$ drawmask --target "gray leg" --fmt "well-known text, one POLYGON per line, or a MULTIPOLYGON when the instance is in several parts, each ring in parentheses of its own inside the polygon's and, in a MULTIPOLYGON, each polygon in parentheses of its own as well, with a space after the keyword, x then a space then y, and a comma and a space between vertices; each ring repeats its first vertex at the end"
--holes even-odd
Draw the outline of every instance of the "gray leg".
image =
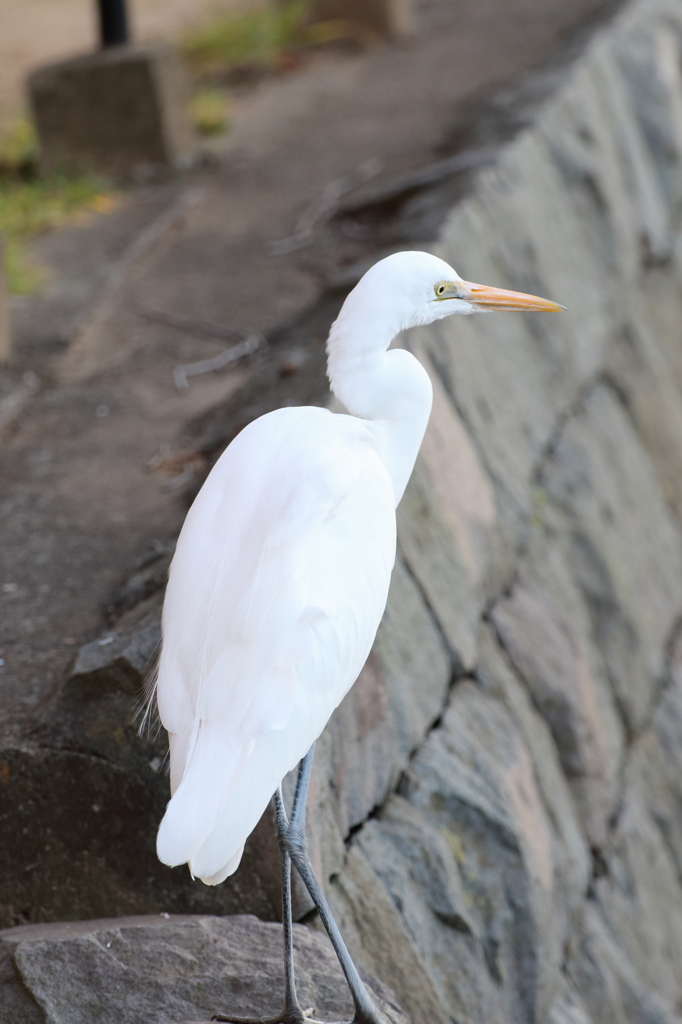
POLYGON ((276 836, 280 850, 282 889, 282 911, 285 983, 284 1005, 281 1013, 268 1017, 258 1018, 221 1015, 214 1015, 211 1020, 226 1022, 233 1024, 304 1024, 311 1015, 311 1010, 303 1012, 296 996, 293 954, 292 896, 291 891, 291 860, 286 844, 286 837, 289 824, 284 806, 280 785, 273 798, 276 836))
POLYGON ((359 1024, 384 1024, 382 1017, 367 990, 352 960, 334 919, 321 887, 314 873, 308 857, 307 840, 305 835, 307 794, 310 781, 315 743, 301 763, 291 817, 286 835, 287 848, 294 864, 309 892, 336 953, 350 989, 355 1006, 355 1021, 359 1024))
POLYGON ((285 975, 285 994, 283 1011, 271 1017, 259 1018, 216 1015, 211 1020, 240 1024, 323 1024, 312 1019, 310 1010, 302 1011, 296 995, 293 956, 293 935, 291 889, 291 862, 295 866, 308 890, 331 941, 349 986, 355 1006, 354 1024, 385 1024, 365 986, 349 954, 309 860, 305 833, 307 801, 315 743, 300 764, 291 816, 287 818, 280 787, 274 795, 275 823, 277 838, 280 849, 282 876, 282 909, 285 975))
POLYGON ((277 839, 280 847, 282 882, 282 911, 285 981, 284 1009, 281 1018, 283 1024, 300 1024, 312 1011, 302 1012, 296 993, 293 953, 292 892, 291 889, 291 861, 286 842, 289 824, 285 811, 280 785, 274 797, 277 839))

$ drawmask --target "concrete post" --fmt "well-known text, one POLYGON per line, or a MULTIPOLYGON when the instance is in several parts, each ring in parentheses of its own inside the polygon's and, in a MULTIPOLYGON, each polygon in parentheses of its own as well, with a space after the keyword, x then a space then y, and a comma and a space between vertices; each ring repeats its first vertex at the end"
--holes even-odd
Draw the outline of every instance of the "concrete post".
POLYGON ((188 166, 196 150, 196 143, 187 112, 188 89, 184 67, 176 50, 170 46, 128 46, 110 46, 98 52, 37 69, 29 77, 28 90, 40 143, 41 165, 44 171, 94 172, 123 179, 150 180, 162 170, 188 166))

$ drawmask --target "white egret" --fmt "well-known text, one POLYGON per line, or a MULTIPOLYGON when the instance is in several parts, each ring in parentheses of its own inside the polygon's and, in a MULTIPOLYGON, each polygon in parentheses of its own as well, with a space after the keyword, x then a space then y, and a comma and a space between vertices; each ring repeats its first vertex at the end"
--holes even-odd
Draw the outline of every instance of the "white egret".
POLYGON ((157 854, 166 865, 188 864, 193 875, 212 885, 236 871, 247 839, 273 796, 282 862, 285 957, 285 1008, 269 1021, 302 1024, 305 1016, 295 994, 291 942, 290 865, 297 867, 327 929, 351 989, 357 1024, 377 1024, 381 1019, 350 958, 307 857, 305 834, 306 799, 315 740, 357 677, 369 653, 385 607, 395 554, 396 532, 395 510, 410 477, 430 414, 432 390, 428 375, 414 356, 404 350, 387 350, 401 330, 456 314, 488 310, 558 310, 564 307, 540 298, 464 282, 443 260, 422 252, 402 252, 374 264, 348 296, 330 332, 327 348, 330 388, 349 412, 341 415, 316 407, 284 408, 256 419, 235 438, 215 465, 186 517, 171 568, 163 612, 163 641, 156 686, 158 708, 170 742, 171 798, 158 832, 157 854), (281 796, 281 779, 302 760, 291 817, 287 818, 281 796))

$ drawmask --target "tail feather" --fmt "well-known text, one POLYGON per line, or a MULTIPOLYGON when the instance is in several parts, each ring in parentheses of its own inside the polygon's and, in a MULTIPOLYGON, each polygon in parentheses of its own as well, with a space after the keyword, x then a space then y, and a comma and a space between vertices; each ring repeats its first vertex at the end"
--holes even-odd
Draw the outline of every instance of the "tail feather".
POLYGON ((208 884, 215 884, 234 872, 239 865, 245 841, 256 826, 283 777, 297 764, 308 749, 309 743, 307 736, 295 743, 287 730, 275 730, 256 739, 245 769, 235 780, 224 808, 201 847, 192 856, 190 866, 193 875, 208 884))
POLYGON ((157 835, 157 854, 163 863, 173 866, 191 862, 214 828, 221 815, 229 794, 247 759, 253 742, 227 731, 223 725, 202 723, 195 746, 181 780, 168 805, 157 835))
POLYGON ((241 846, 223 868, 212 876, 200 879, 207 885, 217 885, 224 881, 228 876, 234 873, 237 869, 241 860, 244 850, 244 846, 241 846))

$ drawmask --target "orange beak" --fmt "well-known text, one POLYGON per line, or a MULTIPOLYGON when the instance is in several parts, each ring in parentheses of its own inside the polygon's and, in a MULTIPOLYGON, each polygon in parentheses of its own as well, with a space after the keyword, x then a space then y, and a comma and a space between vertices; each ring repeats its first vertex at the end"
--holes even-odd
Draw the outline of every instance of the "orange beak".
POLYGON ((464 281, 442 282, 445 287, 442 292, 437 291, 437 299, 444 299, 458 298, 468 302, 480 311, 535 311, 554 312, 563 311, 567 308, 552 301, 536 296, 464 281))

